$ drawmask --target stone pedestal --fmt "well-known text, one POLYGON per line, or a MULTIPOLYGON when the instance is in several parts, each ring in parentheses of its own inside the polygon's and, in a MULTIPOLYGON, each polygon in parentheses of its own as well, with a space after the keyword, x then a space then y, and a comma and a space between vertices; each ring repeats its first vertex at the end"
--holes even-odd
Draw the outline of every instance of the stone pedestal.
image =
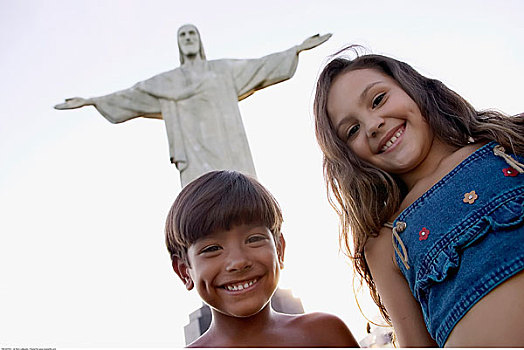
POLYGON ((211 311, 209 305, 203 304, 200 308, 193 312, 189 316, 190 322, 184 328, 185 341, 186 345, 192 342, 205 332, 209 327, 211 322, 212 316, 211 311))
POLYGON ((291 289, 282 289, 278 288, 274 294, 271 300, 271 305, 274 310, 278 312, 289 314, 299 314, 304 313, 304 309, 300 299, 293 296, 291 289))

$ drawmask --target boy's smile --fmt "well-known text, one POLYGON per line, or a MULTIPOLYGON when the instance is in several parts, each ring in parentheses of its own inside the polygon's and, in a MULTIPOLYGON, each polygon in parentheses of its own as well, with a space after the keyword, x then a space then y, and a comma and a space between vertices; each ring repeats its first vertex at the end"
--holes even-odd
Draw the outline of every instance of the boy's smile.
POLYGON ((259 280, 256 278, 251 280, 231 283, 226 284, 220 287, 226 289, 227 291, 244 292, 253 289, 249 287, 252 287, 259 280))
POLYGON ((284 249, 283 242, 277 249, 272 233, 265 226, 241 224, 233 227, 229 230, 215 232, 196 241, 188 250, 188 259, 190 266, 187 271, 202 299, 214 309, 225 315, 240 317, 246 317, 254 315, 266 306, 277 287, 284 249))

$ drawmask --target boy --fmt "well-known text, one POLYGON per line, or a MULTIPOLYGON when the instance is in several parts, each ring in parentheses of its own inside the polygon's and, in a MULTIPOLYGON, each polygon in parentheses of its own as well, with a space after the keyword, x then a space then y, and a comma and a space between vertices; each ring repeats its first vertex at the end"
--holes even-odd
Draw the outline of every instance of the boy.
POLYGON ((212 308, 212 321, 209 329, 188 347, 358 347, 358 344, 345 324, 335 316, 322 313, 291 315, 279 313, 270 308, 270 299, 277 287, 280 271, 283 267, 285 242, 280 230, 283 219, 278 203, 268 191, 254 179, 233 171, 215 171, 203 175, 186 186, 176 199, 168 215, 166 226, 166 244, 171 255, 173 268, 188 290, 196 288, 201 298, 212 308))

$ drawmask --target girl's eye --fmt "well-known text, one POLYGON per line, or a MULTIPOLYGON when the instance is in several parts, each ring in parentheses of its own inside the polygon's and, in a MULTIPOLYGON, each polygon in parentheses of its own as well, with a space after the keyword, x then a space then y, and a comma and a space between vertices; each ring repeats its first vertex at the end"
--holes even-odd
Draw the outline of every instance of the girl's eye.
POLYGON ((381 102, 383 99, 385 95, 385 93, 380 93, 382 94, 377 95, 374 99, 372 103, 372 107, 373 109, 377 107, 381 102))
POLYGON ((220 248, 220 246, 216 245, 210 245, 212 246, 208 246, 201 250, 201 253, 210 253, 218 251, 220 248))
POLYGON ((350 139, 353 135, 359 131, 360 127, 361 126, 357 124, 351 127, 350 128, 347 133, 347 139, 350 139))

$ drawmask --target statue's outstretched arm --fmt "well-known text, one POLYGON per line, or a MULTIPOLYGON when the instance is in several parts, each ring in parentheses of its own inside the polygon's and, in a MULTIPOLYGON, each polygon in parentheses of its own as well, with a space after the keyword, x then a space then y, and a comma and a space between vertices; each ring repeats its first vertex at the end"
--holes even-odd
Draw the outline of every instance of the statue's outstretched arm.
POLYGON ((79 97, 75 97, 71 98, 67 98, 64 103, 61 103, 54 106, 54 108, 59 110, 72 109, 80 108, 86 106, 90 105, 94 105, 93 101, 91 99, 87 99, 79 97))
POLYGON ((301 44, 297 46, 297 54, 301 52, 302 51, 311 49, 319 45, 320 45, 329 39, 332 35, 333 34, 330 33, 322 35, 317 34, 310 37, 304 40, 301 44))
POLYGON ((95 107, 99 113, 103 115, 106 119, 112 123, 120 123, 138 117, 144 117, 161 119, 160 115, 161 109, 159 103, 159 99, 135 87, 98 97, 86 98, 76 97, 66 99, 64 103, 55 105, 54 108, 60 110, 65 110, 79 108, 91 105, 95 107))

